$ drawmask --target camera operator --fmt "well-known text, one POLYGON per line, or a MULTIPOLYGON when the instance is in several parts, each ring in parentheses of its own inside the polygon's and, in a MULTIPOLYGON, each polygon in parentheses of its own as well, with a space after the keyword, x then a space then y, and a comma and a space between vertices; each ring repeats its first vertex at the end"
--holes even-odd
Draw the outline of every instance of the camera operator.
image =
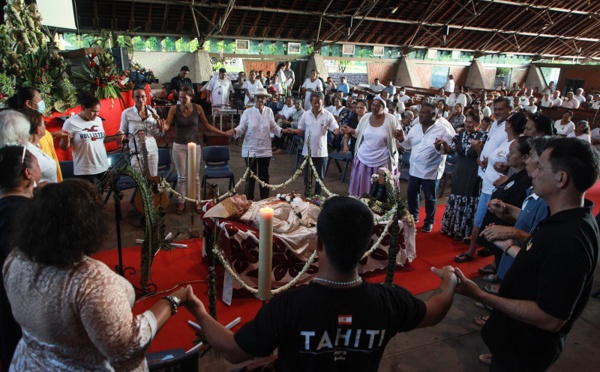
POLYGON ((184 86, 188 86, 193 89, 193 85, 192 81, 188 76, 190 70, 188 66, 182 66, 178 75, 172 78, 170 84, 170 90, 174 97, 177 97, 178 94, 184 86))

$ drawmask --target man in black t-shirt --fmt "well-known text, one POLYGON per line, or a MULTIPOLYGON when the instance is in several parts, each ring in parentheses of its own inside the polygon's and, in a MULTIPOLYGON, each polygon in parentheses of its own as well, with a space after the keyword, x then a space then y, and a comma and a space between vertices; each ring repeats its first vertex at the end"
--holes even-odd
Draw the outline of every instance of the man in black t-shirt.
POLYGON ((507 254, 516 258, 505 277, 497 296, 486 293, 456 269, 462 284, 457 287, 457 292, 475 299, 494 308, 481 333, 492 354, 490 370, 499 371, 543 371, 548 369, 558 358, 565 344, 567 335, 587 304, 592 287, 600 242, 598 226, 591 213, 593 204, 584 198, 586 191, 595 184, 599 174, 599 157, 590 144, 575 138, 553 139, 539 158, 539 164, 532 174, 533 191, 548 202, 550 215, 540 222, 521 250, 512 239, 496 243, 507 254))
POLYGON ((396 333, 436 324, 442 320, 452 303, 454 290, 457 284, 457 278, 452 267, 447 266, 442 269, 431 268, 442 279, 441 292, 424 302, 414 297, 404 287, 365 283, 358 275, 357 266, 369 244, 374 222, 372 213, 365 204, 353 198, 336 196, 326 201, 318 218, 317 227, 319 259, 319 274, 308 286, 290 290, 276 296, 261 308, 254 320, 242 327, 235 335, 217 322, 206 311, 202 303, 193 295, 189 300, 188 310, 196 316, 210 344, 230 362, 238 363, 256 356, 269 356, 277 347, 279 351, 278 371, 376 371, 387 343, 396 333))
POLYGON ((183 86, 188 86, 193 89, 193 84, 191 79, 187 77, 190 70, 188 66, 182 66, 178 75, 172 78, 170 84, 170 89, 174 97, 177 97, 179 92, 183 86))

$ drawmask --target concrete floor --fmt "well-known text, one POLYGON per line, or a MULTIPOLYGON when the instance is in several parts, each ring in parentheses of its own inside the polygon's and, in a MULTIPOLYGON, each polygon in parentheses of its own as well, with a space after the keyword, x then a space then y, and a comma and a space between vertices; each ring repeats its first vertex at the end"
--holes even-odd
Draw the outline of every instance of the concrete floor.
MULTIPOLYGON (((454 304, 444 320, 436 326, 398 335, 389 343, 380 365, 379 371, 484 371, 488 368, 478 361, 478 355, 488 351, 479 334, 480 328, 472 322, 473 318, 485 315, 484 311, 475 307, 473 301, 457 294, 454 300, 454 304)), ((600 371, 600 299, 591 298, 587 307, 571 333, 564 352, 552 371, 600 371)), ((123 247, 135 245, 135 239, 144 237, 140 224, 140 216, 128 201, 132 191, 125 191, 122 206, 123 219, 121 223, 123 247)), ((270 166, 271 183, 279 183, 288 179, 293 172, 295 157, 287 154, 273 156, 270 166)), ((190 224, 190 213, 178 216, 174 212, 177 202, 173 197, 166 217, 167 231, 182 230, 185 236, 190 224)), ((348 180, 341 184, 341 175, 332 163, 324 183, 332 192, 347 195, 348 180)), ((103 249, 116 249, 116 235, 114 225, 114 204, 111 199, 107 205, 107 217, 111 231, 107 235, 103 249)), ((238 367, 209 357, 201 359, 199 371, 224 371, 238 367)), ((243 174, 245 167, 240 154, 241 147, 231 143, 231 167, 236 176, 236 180, 243 174)), ((302 176, 293 182, 287 191, 303 192, 302 176)), ((450 190, 450 185, 446 190, 443 198, 438 199, 438 203, 445 203, 450 190)), ((600 289, 600 276, 597 268, 595 289, 600 289)), ((221 193, 227 189, 227 181, 219 182, 221 193)), ((423 299, 431 297, 434 292, 429 292, 417 296, 423 299)), ((483 286, 481 278, 475 281, 483 286)), ((194 222, 199 225, 197 215, 194 222)), ((407 189, 404 183, 402 189, 407 189)))

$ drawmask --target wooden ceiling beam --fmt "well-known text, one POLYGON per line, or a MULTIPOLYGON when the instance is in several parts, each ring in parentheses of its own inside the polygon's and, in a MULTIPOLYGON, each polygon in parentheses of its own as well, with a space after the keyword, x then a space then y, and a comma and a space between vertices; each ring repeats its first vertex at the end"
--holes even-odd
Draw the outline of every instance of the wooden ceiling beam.
POLYGON ((168 25, 169 13, 169 9, 170 5, 168 3, 165 7, 163 19, 161 26, 161 33, 165 33, 168 25))

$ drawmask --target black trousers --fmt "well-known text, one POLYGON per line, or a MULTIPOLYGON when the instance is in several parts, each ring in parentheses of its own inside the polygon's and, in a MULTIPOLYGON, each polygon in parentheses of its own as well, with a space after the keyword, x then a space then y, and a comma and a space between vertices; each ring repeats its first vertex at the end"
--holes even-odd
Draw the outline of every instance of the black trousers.
MULTIPOLYGON (((321 195, 321 185, 317 182, 313 171, 309 164, 307 164, 304 170, 305 197, 311 197, 314 195, 321 195), (311 185, 309 185, 309 171, 312 177, 312 184, 314 184, 315 191, 313 195, 311 192, 311 185)), ((324 176, 326 163, 328 159, 327 157, 313 157, 312 161, 317 172, 319 178, 324 181, 324 176)))
MULTIPOLYGON (((258 178, 264 182, 269 183, 269 174, 268 170, 271 157, 265 157, 261 158, 245 158, 246 165, 258 176, 258 178)), ((245 194, 248 200, 254 200, 254 193, 256 181, 253 177, 249 177, 246 179, 245 194)), ((269 197, 269 188, 259 186, 260 192, 260 198, 261 200, 269 197)))

